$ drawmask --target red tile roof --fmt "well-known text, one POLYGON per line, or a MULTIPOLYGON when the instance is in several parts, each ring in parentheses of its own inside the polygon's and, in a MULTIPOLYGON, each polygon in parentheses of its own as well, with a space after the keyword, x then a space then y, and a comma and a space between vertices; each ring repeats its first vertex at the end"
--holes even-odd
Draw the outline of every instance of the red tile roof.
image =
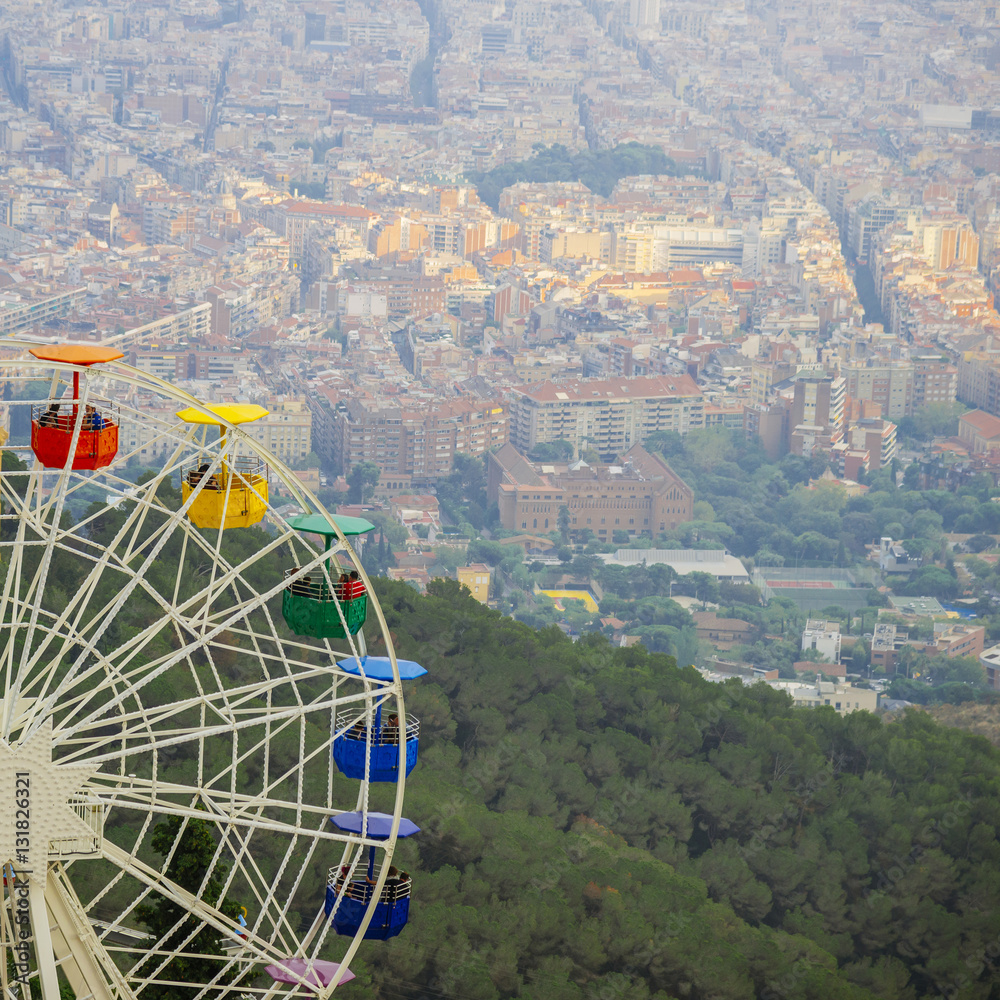
POLYGON ((989 439, 1000 437, 1000 418, 981 410, 975 410, 963 415, 960 420, 970 426, 980 435, 989 439))

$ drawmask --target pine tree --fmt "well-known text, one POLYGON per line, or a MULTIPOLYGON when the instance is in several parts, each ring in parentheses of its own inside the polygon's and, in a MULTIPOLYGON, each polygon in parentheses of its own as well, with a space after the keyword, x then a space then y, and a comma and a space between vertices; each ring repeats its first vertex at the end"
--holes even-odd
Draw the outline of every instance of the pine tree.
MULTIPOLYGON (((224 966, 224 937, 213 926, 203 925, 187 940, 199 922, 195 916, 185 917, 186 907, 161 895, 136 908, 136 915, 151 931, 146 946, 153 949, 162 936, 167 935, 158 949, 178 952, 159 972, 155 972, 163 956, 152 956, 141 971, 142 975, 155 975, 156 979, 175 982, 205 983, 214 978, 224 966), (217 959, 189 957, 193 954, 221 956, 217 959)), ((211 867, 217 846, 211 824, 201 819, 189 819, 182 833, 180 817, 173 817, 155 825, 151 842, 153 849, 166 857, 179 837, 176 849, 164 873, 168 879, 234 920, 240 912, 240 905, 234 900, 220 900, 229 866, 220 862, 211 867)), ((195 986, 188 988, 154 983, 143 989, 143 996, 157 1000, 178 1000, 195 996, 201 989, 195 986)), ((221 978, 222 983, 232 982, 236 969, 221 978)), ((216 995, 210 991, 202 996, 211 997, 216 995)))

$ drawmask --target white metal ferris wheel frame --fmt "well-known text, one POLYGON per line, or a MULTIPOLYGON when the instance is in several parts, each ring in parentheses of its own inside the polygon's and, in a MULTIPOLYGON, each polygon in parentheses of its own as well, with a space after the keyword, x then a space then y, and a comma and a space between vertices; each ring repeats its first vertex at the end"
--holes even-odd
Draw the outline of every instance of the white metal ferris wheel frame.
MULTIPOLYGON (((313 712, 330 713, 332 738, 338 705, 355 704, 369 719, 378 705, 394 702, 401 732, 406 732, 406 715, 396 658, 387 624, 362 566, 345 537, 316 498, 280 459, 265 450, 238 426, 221 419, 196 398, 164 380, 118 362, 96 365, 91 370, 65 363, 23 358, 0 360, 0 381, 28 381, 51 373, 50 400, 66 378, 79 374, 81 408, 91 397, 94 383, 104 378, 190 407, 220 423, 226 432, 230 455, 239 446, 262 458, 302 508, 324 515, 335 534, 340 547, 360 573, 392 666, 392 683, 374 683, 361 672, 359 693, 337 697, 343 680, 358 684, 359 678, 339 671, 332 665, 291 662, 279 643, 276 659, 282 660, 283 674, 260 683, 218 689, 172 705, 158 719, 199 709, 202 725, 176 729, 168 739, 159 739, 149 720, 156 710, 141 704, 141 712, 123 712, 125 700, 139 700, 127 674, 120 675, 126 691, 116 697, 122 723, 131 728, 119 735, 123 750, 85 758, 95 768, 118 761, 119 773, 93 771, 88 790, 104 807, 146 811, 145 823, 130 853, 103 840, 101 855, 120 869, 112 884, 127 873, 145 887, 140 899, 155 891, 203 921, 186 941, 207 924, 227 939, 242 938, 238 956, 230 958, 225 969, 237 962, 280 964, 289 958, 315 959, 330 930, 330 919, 321 908, 301 941, 288 923, 289 899, 274 918, 275 933, 265 939, 256 934, 266 911, 274 909, 263 874, 257 868, 260 913, 255 924, 244 928, 135 857, 154 814, 225 821, 225 829, 209 871, 214 870, 223 854, 233 859, 225 889, 237 872, 256 867, 246 849, 252 831, 266 829, 292 837, 280 867, 282 874, 297 843, 311 844, 291 890, 295 894, 318 842, 339 841, 352 878, 365 847, 376 847, 384 853, 361 926, 339 961, 347 969, 369 925, 385 882, 399 829, 405 785, 405 741, 399 741, 398 773, 389 839, 344 834, 330 827, 331 808, 301 802, 304 763, 272 780, 267 796, 237 793, 236 770, 254 753, 260 753, 272 734, 313 712), (155 751, 197 740, 200 751, 213 732, 231 735, 263 725, 262 737, 238 755, 234 738, 232 763, 211 781, 231 772, 229 791, 205 787, 201 763, 197 788, 157 780, 155 751), (296 704, 279 708, 270 704, 272 690, 323 675, 332 677, 328 700, 304 704, 296 692, 296 704), (150 780, 124 774, 125 759, 150 751, 155 764, 150 780), (271 793, 297 770, 298 802, 270 797, 271 793), (293 823, 262 818, 265 809, 296 809, 293 823), (127 739, 143 731, 150 735, 148 747, 127 747, 127 739), (249 706, 254 697, 265 694, 267 707, 262 717, 249 706), (204 725, 210 713, 215 717, 214 727, 204 725), (279 946, 273 940, 283 925, 279 946)), ((48 862, 46 881, 27 883, 38 973, 44 1000, 57 1000, 56 951, 69 952, 94 996, 118 1000, 141 996, 143 987, 162 980, 133 976, 142 963, 138 961, 126 975, 111 958, 108 940, 129 930, 121 921, 137 905, 138 899, 98 934, 67 876, 68 861, 48 862), (56 923, 50 930, 49 915, 56 923)), ((287 586, 287 580, 233 609, 228 618, 209 620, 210 596, 232 583, 242 569, 291 539, 306 549, 310 548, 281 518, 268 509, 280 535, 251 559, 231 567, 221 556, 221 527, 212 548, 185 515, 193 497, 170 517, 170 530, 164 530, 149 552, 129 552, 130 558, 141 557, 130 586, 123 588, 112 607, 101 609, 106 624, 89 641, 86 653, 99 658, 87 671, 100 671, 101 658, 93 646, 156 558, 167 538, 178 529, 184 533, 184 553, 189 543, 214 558, 207 597, 202 590, 188 604, 204 602, 200 633, 158 667, 159 674, 228 631, 239 633, 238 621, 246 621, 246 634, 252 634, 248 614, 260 610, 271 620, 267 604, 287 586)), ((27 520, 32 519, 38 534, 46 539, 42 583, 58 539, 67 542, 80 524, 64 530, 60 525, 66 498, 88 478, 70 470, 70 457, 64 470, 44 470, 38 461, 27 473, 28 485, 0 601, 4 622, 12 605, 21 624, 27 616, 26 650, 35 663, 49 644, 33 649, 34 633, 52 635, 67 627, 72 599, 57 621, 44 623, 37 594, 30 612, 19 591, 12 603, 10 586, 20 573, 27 520), (41 476, 58 476, 57 485, 43 502, 41 476)), ((13 732, 19 732, 18 747, 27 743, 50 718, 65 679, 50 692, 48 680, 40 692, 26 696, 21 689, 21 664, 14 665, 14 638, 10 638, 4 672, 3 712, 0 716, 0 742, 5 748, 13 732)), ((199 443, 195 426, 178 423, 170 436, 175 452, 126 517, 125 525, 137 529, 152 508, 163 514, 166 508, 154 505, 157 485, 179 471, 186 453, 211 450, 203 434, 199 443)), ((279 984, 262 988, 211 983, 197 995, 235 996, 244 993, 260 997, 280 996, 286 992, 279 984)), ((146 628, 155 634, 168 619, 178 630, 193 631, 177 605, 180 572, 171 603, 160 606, 165 616, 146 628)), ((85 755, 85 741, 55 734, 52 742, 66 751, 59 758, 57 771, 85 755)), ((91 593, 111 563, 115 547, 109 544, 93 561, 88 577, 91 593)), ((0 937, 10 941, 15 934, 14 910, 0 909, 0 937)), ((297 569, 298 577, 320 566, 329 553, 315 552, 313 559, 297 569)), ((118 454, 111 468, 95 475, 115 480, 114 469, 125 464, 132 454, 118 454)), ((368 815, 368 781, 361 782, 356 806, 368 815)), ((358 644, 347 638, 350 655, 360 657, 364 652, 363 633, 358 644)), ((9 988, 6 961, 0 964, 0 985, 6 993, 9 988)), ((336 982, 312 991, 322 1000, 336 989, 336 982)), ((7 340, 4 346, 25 349, 39 344, 7 340)), ((77 420, 70 448, 72 457, 82 425, 77 420)), ((144 632, 125 645, 141 651, 144 632)), ((15 499, 0 478, 0 489, 9 503, 15 499)), ((143 685, 154 675, 142 664, 143 685)), ((258 645, 254 645, 262 666, 266 660, 258 645)), ((338 655, 325 641, 331 661, 338 655)), ((86 598, 78 603, 80 615, 87 606, 86 598)), ((93 712, 83 722, 96 723, 93 712)), ((224 457, 220 443, 216 463, 224 457)), ((117 479, 122 490, 131 483, 117 479)), ((68 640, 62 635, 63 653, 68 640)), ((329 743, 320 752, 330 753, 329 743)), ((166 954, 159 968, 170 960, 166 954)))

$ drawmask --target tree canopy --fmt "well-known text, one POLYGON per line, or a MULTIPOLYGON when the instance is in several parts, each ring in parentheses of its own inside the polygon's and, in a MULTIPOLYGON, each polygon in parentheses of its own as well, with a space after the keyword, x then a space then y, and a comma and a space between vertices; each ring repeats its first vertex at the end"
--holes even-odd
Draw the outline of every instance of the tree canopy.
POLYGON ((616 648, 594 632, 573 643, 557 628, 535 630, 481 606, 451 581, 434 581, 424 598, 403 584, 378 581, 378 593, 401 654, 421 661, 431 673, 407 692, 407 708, 421 719, 421 762, 407 784, 407 813, 423 830, 399 849, 415 880, 410 924, 401 936, 355 966, 375 997, 567 998, 843 998, 991 997, 998 976, 983 949, 1000 935, 1000 912, 995 904, 1000 876, 1000 752, 981 738, 940 726, 923 713, 909 712, 891 725, 863 711, 842 717, 829 708, 795 709, 787 697, 764 685, 710 684, 663 653, 616 648))
POLYGON ((466 176, 476 186, 480 199, 495 210, 499 207, 500 195, 504 188, 523 181, 536 182, 579 181, 595 193, 605 197, 609 196, 618 180, 623 177, 647 174, 676 175, 680 173, 675 163, 663 151, 661 147, 631 142, 617 145, 613 150, 582 150, 574 153, 560 143, 549 147, 536 145, 534 154, 530 159, 504 164, 484 172, 473 172, 466 176))
MULTIPOLYGON (((136 916, 150 931, 149 948, 155 947, 163 937, 160 951, 176 950, 176 954, 157 972, 162 958, 153 956, 148 962, 148 973, 160 979, 177 982, 208 982, 220 972, 225 964, 223 942, 217 929, 204 924, 195 932, 199 922, 187 914, 186 907, 162 895, 156 895, 136 908, 136 916), (199 957, 217 955, 218 959, 199 957)), ((228 867, 224 862, 212 864, 218 848, 211 825, 204 820, 190 819, 185 823, 179 817, 171 817, 157 824, 154 829, 151 844, 154 850, 169 859, 165 869, 165 877, 234 920, 241 908, 237 901, 221 898, 228 867)), ((164 1000, 180 1000, 200 993, 200 987, 188 988, 153 984, 144 989, 144 994, 164 1000)), ((234 969, 232 974, 224 974, 220 982, 230 982, 236 974, 234 969)), ((207 996, 217 995, 213 990, 207 996)))

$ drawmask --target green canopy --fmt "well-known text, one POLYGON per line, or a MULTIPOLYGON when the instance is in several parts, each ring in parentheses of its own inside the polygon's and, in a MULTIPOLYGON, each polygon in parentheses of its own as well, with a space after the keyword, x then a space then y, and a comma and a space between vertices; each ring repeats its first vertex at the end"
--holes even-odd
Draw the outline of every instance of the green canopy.
MULTIPOLYGON (((326 537, 335 536, 336 533, 330 525, 326 517, 318 514, 306 514, 292 517, 288 522, 291 527, 299 531, 322 535, 326 537)), ((332 515, 332 519, 344 536, 360 535, 374 530, 375 525, 363 518, 346 516, 332 515)))

